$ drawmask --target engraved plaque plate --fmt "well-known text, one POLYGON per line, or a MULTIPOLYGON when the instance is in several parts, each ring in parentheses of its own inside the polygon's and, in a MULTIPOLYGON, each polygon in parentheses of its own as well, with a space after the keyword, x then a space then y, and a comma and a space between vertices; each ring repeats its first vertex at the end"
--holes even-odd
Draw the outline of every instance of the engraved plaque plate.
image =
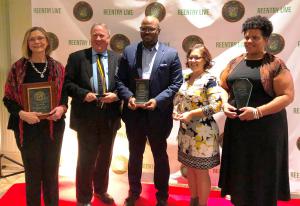
POLYGON ((248 105, 252 90, 253 85, 252 84, 247 78, 242 78, 234 81, 232 88, 233 88, 233 93, 235 98, 237 109, 239 109, 243 107, 247 107, 248 105))
POLYGON ((136 93, 135 91, 136 104, 143 104, 147 102, 148 102, 149 98, 149 79, 136 79, 136 93))
POLYGON ((43 114, 39 116, 40 119, 44 119, 48 117, 50 115, 50 111, 55 107, 57 100, 57 92, 53 82, 41 82, 39 83, 26 83, 22 85, 22 95, 24 106, 24 110, 28 112, 39 112, 43 114))

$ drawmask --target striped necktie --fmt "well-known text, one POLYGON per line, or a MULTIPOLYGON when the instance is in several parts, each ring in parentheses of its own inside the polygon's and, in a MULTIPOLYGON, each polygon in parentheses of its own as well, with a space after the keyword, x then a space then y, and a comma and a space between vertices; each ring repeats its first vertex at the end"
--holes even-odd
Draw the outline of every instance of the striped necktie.
POLYGON ((103 65, 101 58, 103 55, 101 54, 97 54, 97 67, 98 73, 97 71, 98 77, 98 91, 99 95, 102 95, 107 91, 105 77, 105 73, 103 65))

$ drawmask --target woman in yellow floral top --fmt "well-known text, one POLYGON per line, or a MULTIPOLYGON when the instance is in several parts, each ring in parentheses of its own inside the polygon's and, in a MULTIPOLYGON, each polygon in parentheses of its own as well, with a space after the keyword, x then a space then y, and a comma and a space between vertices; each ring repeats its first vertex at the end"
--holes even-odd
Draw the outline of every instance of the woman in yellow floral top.
POLYGON ((218 85, 215 77, 211 75, 208 71, 212 66, 211 61, 211 56, 207 48, 201 44, 197 44, 191 48, 187 54, 187 66, 192 70, 189 74, 185 75, 185 80, 174 100, 175 109, 172 117, 176 120, 180 120, 180 127, 178 135, 178 159, 187 169, 187 176, 189 188, 191 192, 191 199, 190 206, 206 206, 211 187, 209 173, 208 169, 215 167, 220 163, 219 149, 218 140, 217 140, 219 133, 218 127, 212 115, 215 113, 220 111, 222 103, 221 96, 221 89, 218 85))

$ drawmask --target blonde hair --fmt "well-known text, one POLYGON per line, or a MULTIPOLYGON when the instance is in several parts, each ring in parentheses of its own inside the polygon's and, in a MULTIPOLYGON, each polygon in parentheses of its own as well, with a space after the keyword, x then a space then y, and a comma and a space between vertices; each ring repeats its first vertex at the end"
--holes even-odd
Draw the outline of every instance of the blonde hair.
POLYGON ((40 31, 45 37, 48 43, 48 45, 45 52, 46 55, 50 55, 50 54, 52 50, 50 43, 50 40, 48 34, 44 28, 40 27, 31 27, 31 28, 27 30, 24 36, 24 37, 22 45, 22 53, 23 57, 27 58, 28 59, 32 56, 32 52, 29 47, 28 44, 29 39, 31 32, 36 31, 40 31))

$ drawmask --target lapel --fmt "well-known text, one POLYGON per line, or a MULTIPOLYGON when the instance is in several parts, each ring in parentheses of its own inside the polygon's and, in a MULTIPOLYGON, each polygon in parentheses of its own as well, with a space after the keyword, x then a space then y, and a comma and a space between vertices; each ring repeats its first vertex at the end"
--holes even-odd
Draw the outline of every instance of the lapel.
POLYGON ((154 75, 157 70, 159 66, 165 51, 164 50, 164 45, 160 43, 159 44, 158 50, 153 64, 153 65, 150 77, 150 80, 153 80, 154 75))
POLYGON ((136 53, 135 57, 136 57, 135 61, 136 69, 136 77, 138 78, 142 78, 142 53, 143 51, 142 46, 142 42, 140 42, 137 46, 136 53))
POLYGON ((107 91, 111 91, 111 88, 110 88, 114 79, 114 70, 115 72, 114 67, 116 66, 115 63, 115 57, 111 51, 107 50, 108 58, 108 74, 109 88, 107 88, 107 91))
POLYGON ((85 69, 88 75, 87 75, 90 79, 93 75, 92 60, 92 48, 90 48, 86 50, 85 55, 84 61, 85 69))

